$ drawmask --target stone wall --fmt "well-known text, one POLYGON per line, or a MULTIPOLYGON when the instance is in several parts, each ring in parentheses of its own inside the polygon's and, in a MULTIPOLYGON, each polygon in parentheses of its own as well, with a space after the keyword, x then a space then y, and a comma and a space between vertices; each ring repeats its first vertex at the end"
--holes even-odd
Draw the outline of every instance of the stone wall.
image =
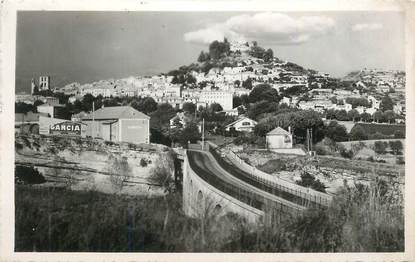
MULTIPOLYGON (((149 178, 154 169, 161 166, 172 167, 173 159, 169 152, 169 148, 160 145, 116 143, 77 137, 65 137, 34 135, 28 136, 16 136, 15 145, 15 163, 19 165, 33 166, 40 171, 47 181, 47 182, 39 186, 65 186, 77 190, 96 190, 107 193, 116 193, 138 195, 159 195, 164 194, 164 189, 149 178)), ((170 168, 169 172, 174 175, 174 168, 170 168)))

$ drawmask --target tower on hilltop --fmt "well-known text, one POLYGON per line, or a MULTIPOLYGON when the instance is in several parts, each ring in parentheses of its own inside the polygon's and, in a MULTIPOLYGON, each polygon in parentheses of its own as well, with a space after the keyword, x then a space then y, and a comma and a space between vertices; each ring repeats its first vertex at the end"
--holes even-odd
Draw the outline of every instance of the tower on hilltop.
POLYGON ((39 79, 39 89, 40 91, 45 90, 49 90, 50 88, 50 76, 40 76, 39 79))

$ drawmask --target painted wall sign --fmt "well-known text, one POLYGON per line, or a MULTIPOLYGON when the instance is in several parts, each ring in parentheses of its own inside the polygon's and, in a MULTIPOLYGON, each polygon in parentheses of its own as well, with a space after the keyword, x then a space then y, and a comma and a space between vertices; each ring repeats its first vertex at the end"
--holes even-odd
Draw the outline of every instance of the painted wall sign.
POLYGON ((50 133, 53 134, 60 134, 77 135, 81 135, 81 125, 80 123, 70 122, 63 122, 61 123, 55 124, 50 127, 50 133))

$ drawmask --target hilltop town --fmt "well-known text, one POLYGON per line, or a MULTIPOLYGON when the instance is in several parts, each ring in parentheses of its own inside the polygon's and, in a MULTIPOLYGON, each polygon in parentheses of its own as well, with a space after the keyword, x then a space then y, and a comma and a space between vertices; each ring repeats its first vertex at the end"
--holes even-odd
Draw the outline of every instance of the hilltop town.
MULTIPOLYGON (((221 251, 250 250, 281 251, 320 251, 403 250, 403 201, 405 166, 404 149, 406 108, 405 103, 405 72, 363 69, 340 78, 279 59, 272 49, 265 49, 256 42, 230 42, 226 39, 210 43, 208 51, 202 51, 195 62, 159 75, 104 80, 85 84, 75 82, 61 87, 51 86, 51 77, 45 75, 31 81, 31 94, 16 94, 15 131, 15 180, 17 191, 18 240, 33 232, 27 230, 25 211, 37 206, 32 202, 42 202, 42 210, 57 209, 67 218, 86 211, 92 221, 98 217, 85 202, 90 201, 106 211, 104 223, 122 225, 112 232, 112 226, 97 227, 88 231, 90 235, 108 231, 121 241, 112 247, 112 239, 94 247, 94 238, 86 239, 84 246, 77 236, 70 238, 71 246, 67 246, 67 238, 59 235, 56 247, 51 248, 50 239, 39 244, 41 250, 125 250, 124 224, 127 220, 131 236, 143 232, 136 246, 127 250, 221 251), (377 220, 369 228, 370 234, 360 226, 365 219, 377 220), (381 229, 394 237, 372 238, 381 229), (40 199, 39 192, 46 192, 51 205, 40 199), (305 226, 316 233, 297 232, 305 226), (314 236, 325 232, 329 235, 316 240, 314 236), (70 196, 67 204, 58 194, 70 196), (279 236, 281 241, 276 241, 269 231, 279 236), (137 222, 144 217, 145 226, 137 222)), ((37 240, 19 243, 19 251, 29 251, 37 240)), ((81 220, 89 230, 95 224, 81 220)), ((43 214, 42 221, 49 219, 43 214)))

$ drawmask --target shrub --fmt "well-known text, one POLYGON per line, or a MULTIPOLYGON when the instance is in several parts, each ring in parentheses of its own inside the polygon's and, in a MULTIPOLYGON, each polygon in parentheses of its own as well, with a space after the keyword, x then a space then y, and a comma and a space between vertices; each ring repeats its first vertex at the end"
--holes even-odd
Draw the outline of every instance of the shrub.
POLYGON ((370 135, 370 139, 382 139, 387 138, 389 137, 384 135, 384 134, 378 132, 374 133, 376 134, 370 135))
POLYGON ((353 156, 353 152, 352 150, 344 149, 346 148, 341 148, 340 150, 340 154, 342 157, 351 159, 353 156))
POLYGON ((405 164, 405 160, 404 157, 397 157, 396 162, 396 164, 402 165, 405 164))
POLYGON ((149 163, 145 160, 147 159, 141 158, 140 163, 141 167, 146 167, 148 164, 149 163))
POLYGON ((38 170, 33 167, 29 166, 31 167, 26 166, 16 165, 15 168, 15 178, 17 183, 21 182, 25 184, 38 184, 46 182, 45 178, 43 176, 38 170))
POLYGON ((400 154, 403 148, 403 145, 401 141, 399 140, 395 141, 389 141, 389 146, 394 153, 395 155, 400 154))
POLYGON ((327 152, 324 146, 320 144, 316 144, 315 149, 315 150, 318 156, 319 155, 327 155, 327 152))
POLYGON ((387 146, 388 148, 388 144, 387 142, 379 141, 375 141, 374 146, 374 151, 378 154, 384 154, 386 151, 387 146))
POLYGON ((405 138, 405 136, 404 132, 403 132, 400 130, 396 130, 394 134, 394 138, 399 139, 405 138))
POLYGON ((262 171, 266 173, 273 174, 271 173, 278 172, 284 170, 286 170, 286 165, 284 161, 280 159, 273 159, 268 161, 262 165, 258 166, 257 168, 262 171))
POLYGON ((317 179, 312 175, 307 172, 303 172, 301 175, 301 180, 296 182, 297 184, 305 187, 309 187, 315 190, 326 193, 325 187, 326 188, 324 184, 319 180, 317 179))

